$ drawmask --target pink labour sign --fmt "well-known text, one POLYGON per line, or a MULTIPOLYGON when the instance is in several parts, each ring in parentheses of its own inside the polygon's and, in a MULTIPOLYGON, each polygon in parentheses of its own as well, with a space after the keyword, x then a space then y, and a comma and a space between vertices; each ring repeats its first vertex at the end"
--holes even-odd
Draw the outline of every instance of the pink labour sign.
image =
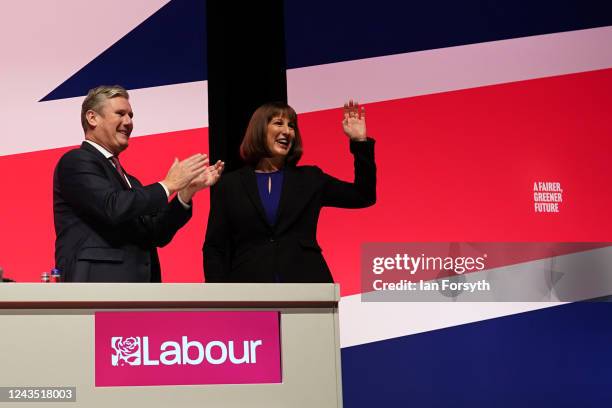
POLYGON ((222 311, 206 312, 96 312, 95 317, 95 382, 97 387, 114 386, 148 386, 171 385, 220 384, 281 383, 279 312, 222 311))

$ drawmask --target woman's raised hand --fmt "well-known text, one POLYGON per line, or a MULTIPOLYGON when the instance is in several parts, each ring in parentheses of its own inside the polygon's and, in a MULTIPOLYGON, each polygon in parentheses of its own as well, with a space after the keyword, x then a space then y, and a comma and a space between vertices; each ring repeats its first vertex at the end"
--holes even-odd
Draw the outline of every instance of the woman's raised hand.
POLYGON ((364 106, 359 106, 358 102, 351 100, 344 104, 343 113, 343 119, 342 123, 344 132, 351 140, 358 141, 365 141, 367 137, 366 131, 365 108, 364 106))

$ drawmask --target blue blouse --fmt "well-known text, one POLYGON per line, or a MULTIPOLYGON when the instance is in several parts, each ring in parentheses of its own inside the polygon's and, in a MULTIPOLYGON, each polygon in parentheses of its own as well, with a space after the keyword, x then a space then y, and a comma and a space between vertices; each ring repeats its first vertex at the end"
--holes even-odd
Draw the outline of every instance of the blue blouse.
POLYGON ((261 201, 265 211, 267 220, 270 225, 274 225, 276 223, 284 176, 283 170, 278 170, 278 171, 266 173, 262 173, 256 172, 257 183, 261 201))

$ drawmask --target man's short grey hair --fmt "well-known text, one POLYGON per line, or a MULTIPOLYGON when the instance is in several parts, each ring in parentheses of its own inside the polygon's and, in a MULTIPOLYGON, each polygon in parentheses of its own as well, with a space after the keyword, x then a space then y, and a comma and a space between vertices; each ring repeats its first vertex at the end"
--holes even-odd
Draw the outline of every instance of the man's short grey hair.
POLYGON ((87 121, 86 114, 90 109, 100 114, 102 106, 107 99, 118 97, 129 99, 129 95, 125 88, 119 85, 114 85, 110 86, 106 85, 103 85, 90 89, 82 104, 81 117, 81 122, 84 132, 87 132, 89 125, 87 121))

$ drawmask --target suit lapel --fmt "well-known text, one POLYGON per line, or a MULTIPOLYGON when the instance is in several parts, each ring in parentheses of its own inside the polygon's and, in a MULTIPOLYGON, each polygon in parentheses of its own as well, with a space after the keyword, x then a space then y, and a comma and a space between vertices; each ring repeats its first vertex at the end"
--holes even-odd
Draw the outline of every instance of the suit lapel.
POLYGON ((258 213, 265 225, 269 226, 261 200, 258 189, 257 184, 256 176, 253 168, 249 166, 246 166, 239 170, 240 172, 240 178, 251 202, 256 209, 258 213))
POLYGON ((312 193, 310 186, 295 167, 285 167, 285 171, 282 190, 279 205, 277 217, 276 230, 280 232, 293 222, 294 218, 299 215, 304 206, 308 203, 309 198, 312 193))
POLYGON ((269 225, 261 200, 257 184, 256 176, 253 168, 246 166, 239 170, 241 180, 249 198, 255 208, 263 223, 270 228, 273 228, 277 233, 281 233, 285 228, 293 223, 295 217, 299 216, 304 206, 308 204, 314 190, 314 179, 310 184, 295 167, 285 167, 284 172, 283 183, 277 216, 277 223, 273 226, 269 225))
MULTIPOLYGON (((99 151, 94 147, 86 142, 82 142, 81 148, 93 153, 98 159, 103 162, 108 174, 109 173, 113 175, 111 177, 120 185, 121 189, 126 189, 126 188, 120 177, 121 177, 119 173, 115 168, 111 162, 99 151)), ((131 177, 129 182, 132 182, 131 177)))

